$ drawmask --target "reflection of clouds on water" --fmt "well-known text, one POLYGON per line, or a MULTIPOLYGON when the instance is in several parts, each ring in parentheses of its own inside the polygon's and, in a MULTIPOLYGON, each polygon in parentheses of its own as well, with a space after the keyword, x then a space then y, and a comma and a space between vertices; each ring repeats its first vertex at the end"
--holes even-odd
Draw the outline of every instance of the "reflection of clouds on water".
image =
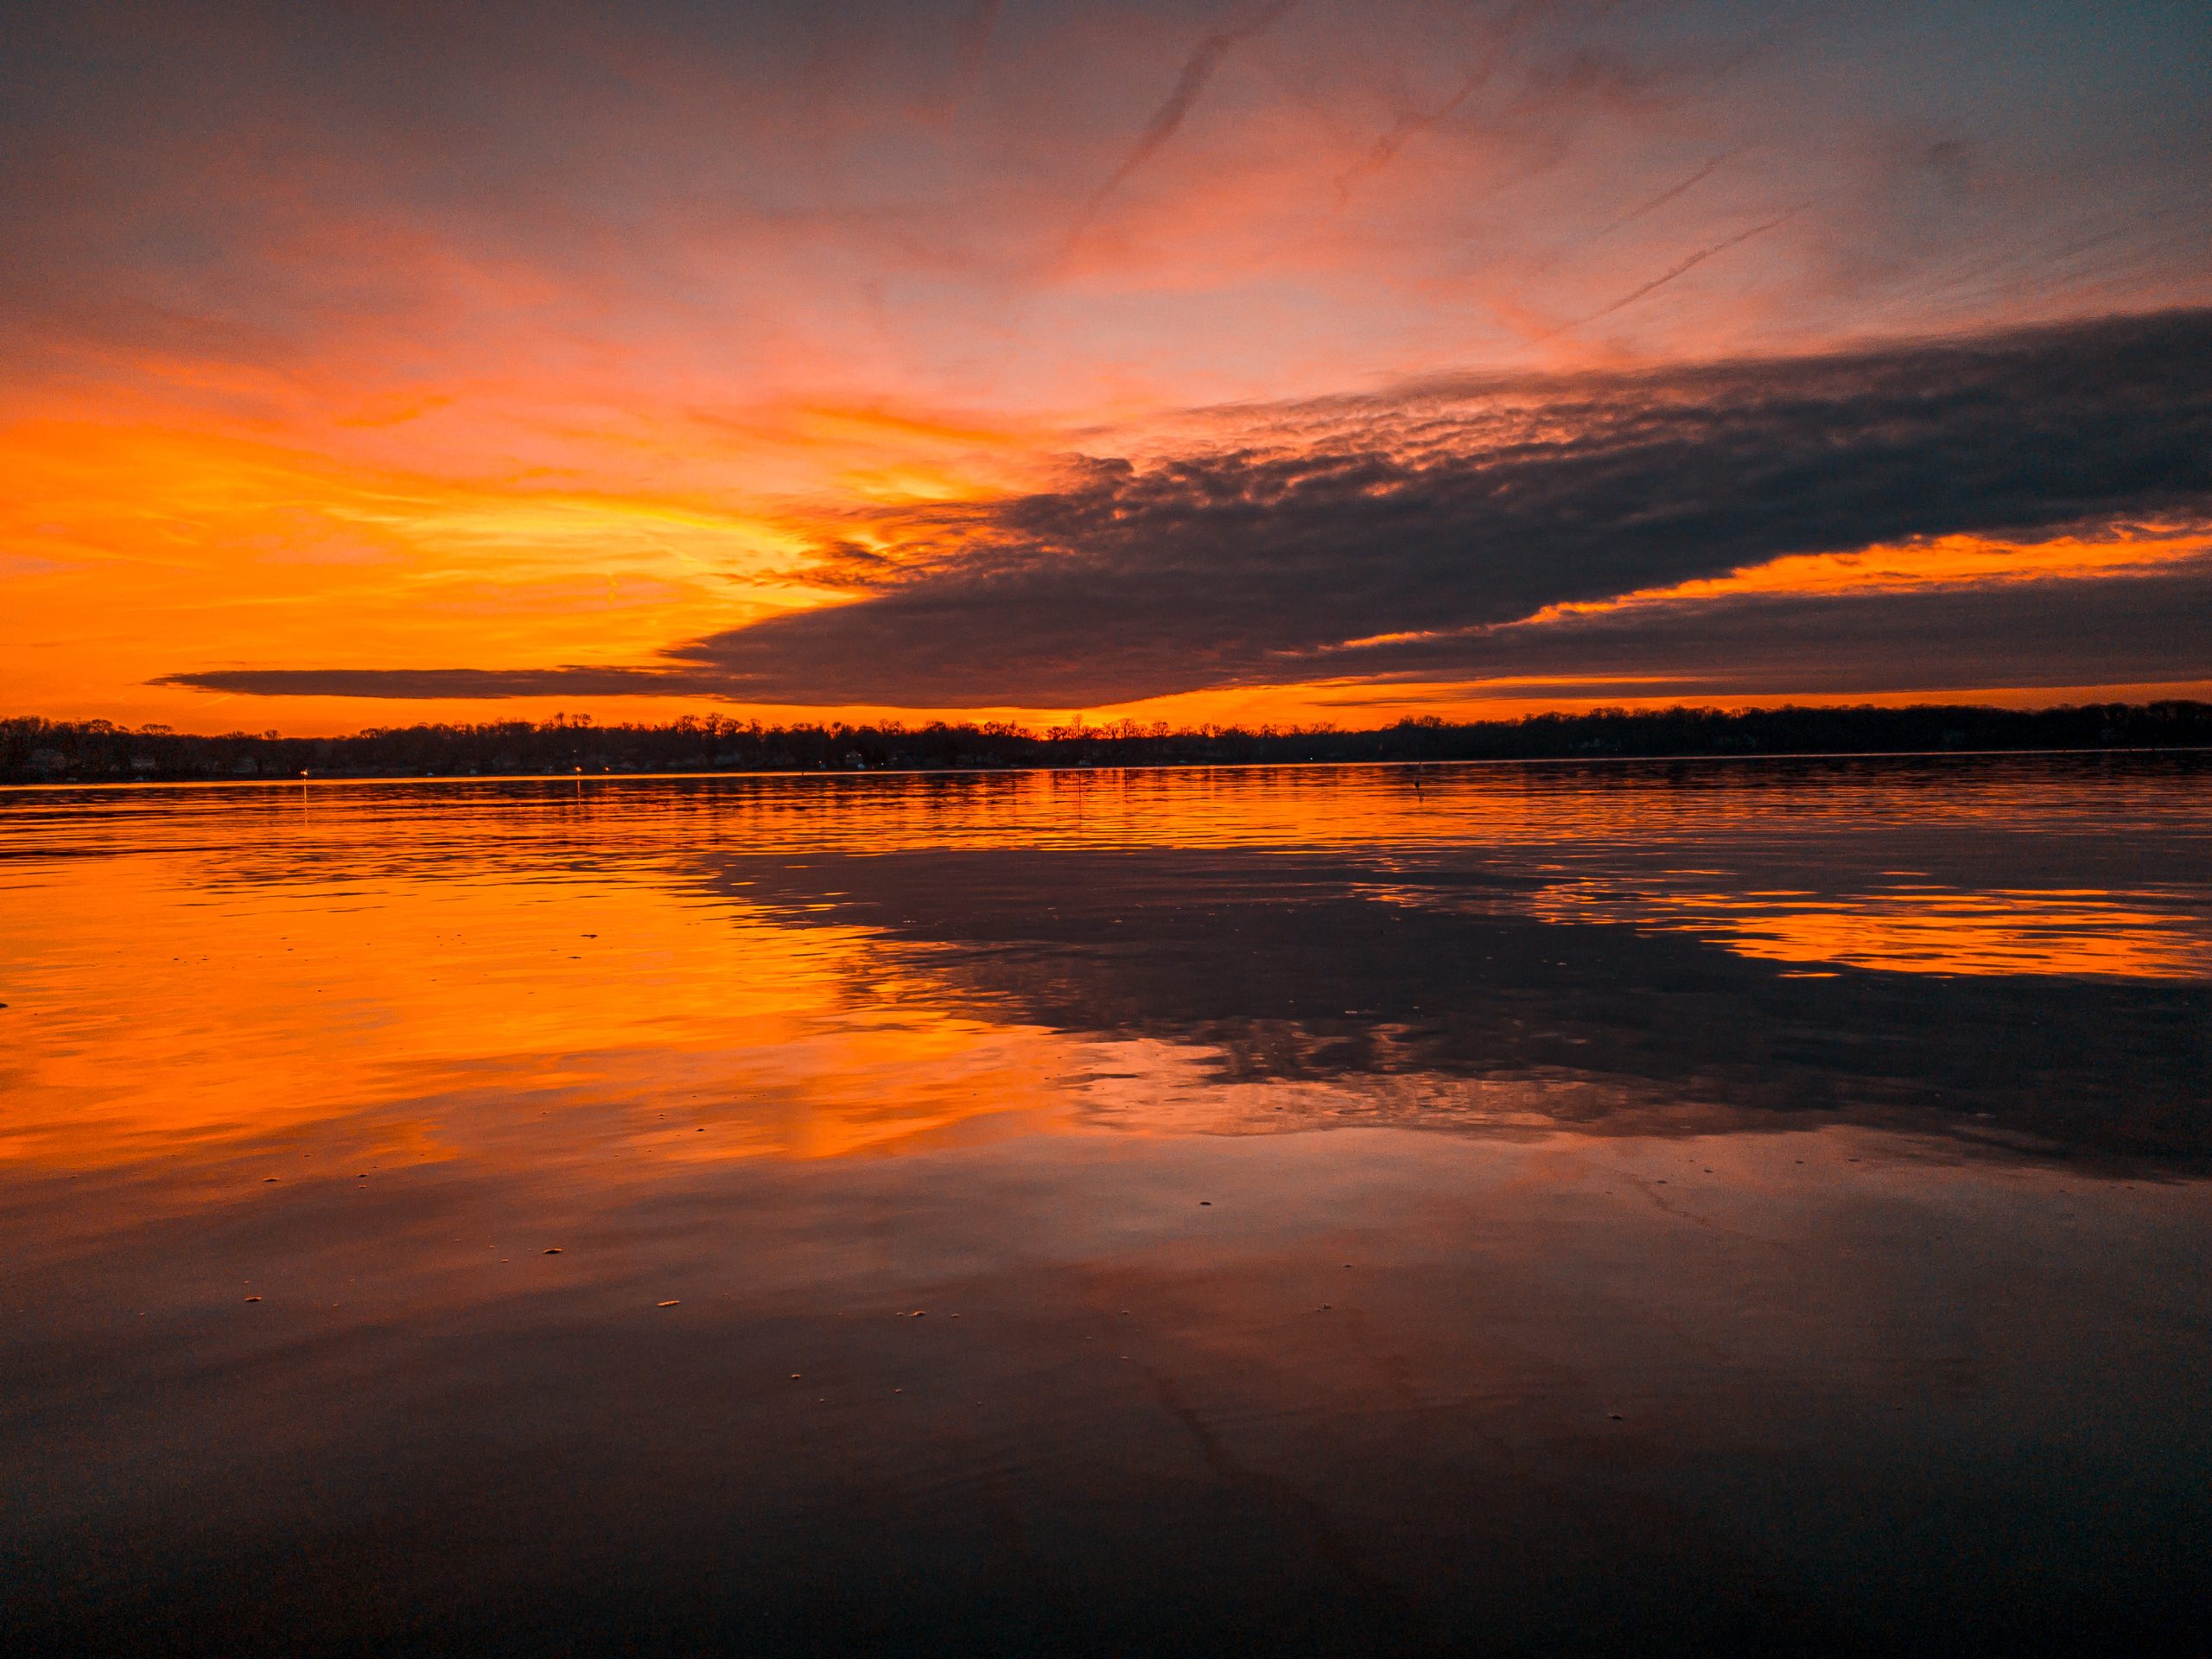
POLYGON ((188 1146, 200 1153, 339 1129, 350 1155, 394 1167, 482 1156, 512 1164, 571 1155, 542 1133, 547 1119, 605 1151, 662 1162, 764 1155, 817 1157, 878 1148, 1052 1106, 1058 1055, 1034 1032, 949 1014, 920 980, 851 926, 791 927, 744 906, 702 903, 664 881, 556 871, 535 879, 441 879, 420 870, 334 886, 303 870, 289 879, 209 884, 175 858, 58 860, 40 874, 33 906, 0 908, 0 937, 20 1021, 0 1058, 0 1160, 79 1166, 133 1163, 188 1146))
POLYGON ((1417 1033, 1384 1029, 1376 1032, 1377 1069, 1313 1076, 1261 1078, 1238 1076, 1238 1058, 1227 1049, 1137 1037, 1085 1045, 1089 1069, 1079 1076, 1075 1093, 1084 1121, 1124 1132, 1160 1135, 1292 1133, 1325 1128, 1414 1128, 1512 1140, 1545 1140, 1568 1130, 1610 1135, 1706 1135, 1758 1128, 1803 1128, 1802 1116, 1758 1111, 1711 1101, 1671 1098, 1658 1088, 1619 1076, 1559 1068, 1487 1077, 1422 1069, 1417 1033))
MULTIPOLYGON (((1682 932, 1714 941, 1746 957, 1909 973, 2084 976, 2201 981, 2212 976, 2212 918, 2205 915, 2203 891, 2149 889, 2128 895, 2099 890, 2001 888, 1980 893, 1918 884, 1841 895, 1796 889, 1735 892, 1700 889, 1694 880, 1719 872, 1676 872, 1688 885, 1677 891, 1644 880, 1635 890, 1600 877, 1547 885, 1530 894, 1492 897, 1478 907, 1515 908, 1542 920, 1568 925, 1609 922, 1682 932)), ((1413 887, 1376 890, 1376 896, 1414 905, 1467 902, 1413 887)))
MULTIPOLYGON (((1760 953, 1840 947, 1783 925, 1843 925, 1862 955, 2112 946, 2142 968, 2157 928, 2201 939, 2196 773, 2067 772, 2013 791, 1969 768, 1949 793, 1866 769, 1777 788, 1770 771, 1455 772, 1408 806, 1401 772, 1020 780, 180 792, 0 817, 0 1226, 8 1250, 0 1412, 0 1548, 73 1637, 95 1606, 119 1634, 25 1649, 127 1651, 133 1630, 358 1633, 364 1607, 574 1631, 578 1649, 756 1650, 765 1629, 873 1652, 887 1630, 957 1631, 947 1652, 1059 1651, 1071 1627, 1105 1632, 1087 1651, 1421 1652, 1509 1607, 1556 1607, 1561 1622, 1497 1646, 1547 1652, 1630 1595, 1635 1651, 1802 1651, 1797 1614, 1739 1642, 1684 1620, 1738 1599, 1734 1516, 1787 1514, 1758 1571, 1896 1616, 1816 1646, 1855 1653, 2034 1587, 2106 1638, 2144 1605, 2201 1624, 2207 1510, 2202 1236, 2212 1163, 2212 984, 2144 973, 1924 972, 1760 953), (1416 1591, 1408 1622, 1336 1618, 1347 1558, 1416 1591), (1281 1618, 1189 1632, 1242 1581, 1281 1618), (1073 1588, 1015 1630, 1003 1618, 1045 1581, 1073 1588), (1135 1586, 1122 1623, 1083 1585, 1135 1586), (1925 1548, 1932 1500, 1961 1547, 1925 1548)), ((415 1624, 373 1634, 378 1651, 423 1645, 415 1624)))
POLYGON ((409 1163, 471 1154, 524 1162, 553 1154, 509 1120, 581 1122, 622 1163, 873 1152, 1057 1122, 1223 1132, 1399 1123, 1485 1135, 1688 1133, 1830 1118, 2175 1160, 2212 1154, 2212 889, 2202 881, 2212 769, 2186 757, 1421 769, 1375 767, 995 776, 149 791, 0 799, 0 937, 20 1039, 0 1053, 0 1154, 121 1162, 342 1123, 409 1163))
POLYGON ((2010 891, 1983 895, 1952 893, 1899 893, 1838 900, 1813 897, 1701 895, 1681 901, 1688 914, 1673 925, 1701 933, 1708 928, 1745 956, 1795 962, 1823 962, 1900 972, 2055 975, 2199 980, 2212 975, 2212 943, 2197 917, 2147 910, 2101 894, 2010 891))
MULTIPOLYGON (((1424 860, 1419 871, 1335 856, 1010 850, 722 861, 716 882, 799 925, 861 926, 969 1016, 1047 1028, 1097 1045, 1081 1098, 1088 1116, 1126 1127, 1234 1132, 1393 1122, 1475 1133, 1685 1134, 1837 1119, 1945 1134, 1967 1148, 2014 1145, 2191 1160, 2212 1152, 2204 1032, 2212 1028, 2212 986, 2177 975, 2055 972, 2005 893, 1990 894, 1974 959, 1954 932, 1855 932, 1858 950, 1948 947, 1947 968, 1789 955, 1787 938, 1752 949, 1726 926, 1822 901, 1776 885, 1739 893, 1745 912, 1717 918, 1693 904, 1719 873, 1707 869, 1672 911, 1641 871, 1560 881, 1565 865, 1518 875, 1495 857, 1473 872, 1424 860), (2039 949, 2035 972, 2005 971, 1994 944, 2039 949)), ((2083 960, 2147 966, 2159 911, 2136 894, 2099 906, 2072 896, 2032 918, 2083 960)), ((1849 918, 1851 899, 1825 900, 1849 918)))

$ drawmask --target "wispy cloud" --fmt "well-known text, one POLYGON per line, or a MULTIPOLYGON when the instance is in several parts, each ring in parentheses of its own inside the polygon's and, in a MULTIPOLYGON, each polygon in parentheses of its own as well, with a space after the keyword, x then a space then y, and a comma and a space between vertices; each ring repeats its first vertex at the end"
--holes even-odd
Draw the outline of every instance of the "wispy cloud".
POLYGON ((1401 111, 1386 131, 1378 136, 1363 153, 1338 175, 1336 183, 1339 198, 1348 197, 1354 184, 1386 168, 1413 138, 1449 119, 1495 73, 1495 63, 1486 63, 1467 72, 1454 92, 1432 110, 1401 111))
POLYGON ((1263 31, 1291 10, 1296 0, 1274 0, 1242 23, 1205 36, 1190 54, 1166 100, 1160 105, 1121 163, 1086 203, 1068 239, 1071 247, 1079 241, 1096 217, 1122 185, 1175 135, 1225 58, 1236 46, 1263 31))
POLYGON ((1645 282, 1620 298, 1565 327, 1578 327, 1611 315, 1639 302, 1712 258, 1776 229, 1802 213, 1808 204, 1800 204, 1780 214, 1702 248, 1654 278, 1645 282))
POLYGON ((1593 242, 1639 220, 1678 199, 1710 177, 1741 153, 1740 149, 1732 149, 1712 158, 1685 177, 1606 225, 1592 238, 1593 242))

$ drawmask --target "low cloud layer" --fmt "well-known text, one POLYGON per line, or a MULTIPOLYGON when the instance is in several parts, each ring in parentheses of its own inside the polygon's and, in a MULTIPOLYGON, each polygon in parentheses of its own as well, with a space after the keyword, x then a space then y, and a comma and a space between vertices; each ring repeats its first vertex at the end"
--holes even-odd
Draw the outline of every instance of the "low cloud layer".
POLYGON ((1806 689, 1844 672, 1805 656, 1823 637, 1849 638, 1850 690, 1961 683, 1956 641, 1977 639, 1972 684, 2150 682, 2212 673, 2202 576, 2034 582, 1932 595, 1718 601, 1513 627, 1542 608, 1710 577, 1775 558, 1965 532, 2029 538, 2072 525, 2195 519, 2212 509, 2212 313, 2190 311, 1878 350, 1627 375, 1419 387, 1385 396, 1216 414, 1217 439, 1160 459, 1084 459, 1059 490, 872 521, 870 555, 849 562, 859 599, 700 639, 638 668, 518 671, 240 670, 180 673, 164 683, 256 694, 427 697, 637 693, 711 695, 757 702, 939 708, 1099 706, 1202 689, 1353 677, 1677 672, 1687 652, 1738 693, 1806 689))
POLYGON ((1587 696, 1665 696, 1688 698, 1901 693, 2182 683, 2212 677, 2212 559, 2198 559, 2154 573, 1966 588, 1812 595, 1755 595, 1631 607, 1495 631, 1476 642, 1385 648, 1394 671, 1427 679, 1475 676, 1529 680, 1526 692, 1541 696, 1540 681, 1573 677, 1587 696))

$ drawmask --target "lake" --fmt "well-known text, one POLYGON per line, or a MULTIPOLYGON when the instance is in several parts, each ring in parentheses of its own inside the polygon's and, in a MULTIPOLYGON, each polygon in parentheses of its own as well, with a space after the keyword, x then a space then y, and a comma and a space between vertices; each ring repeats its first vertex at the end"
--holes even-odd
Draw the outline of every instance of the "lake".
POLYGON ((0 1615, 18 1651, 1020 1654, 2198 1650, 2212 1586, 2212 756, 2081 756, 385 782, 0 791, 0 1615))

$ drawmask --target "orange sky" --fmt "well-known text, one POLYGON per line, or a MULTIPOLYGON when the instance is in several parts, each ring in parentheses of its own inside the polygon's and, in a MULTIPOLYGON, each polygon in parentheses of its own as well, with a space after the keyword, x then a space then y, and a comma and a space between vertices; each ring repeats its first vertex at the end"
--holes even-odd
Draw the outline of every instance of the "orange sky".
MULTIPOLYGON (((774 719, 862 712, 1367 721, 1427 709, 1493 709, 1625 699, 1626 671, 1309 672, 1151 673, 1160 695, 995 698, 984 674, 971 701, 681 695, 365 698, 155 684, 205 671, 648 666, 777 614, 874 601, 917 570, 964 571, 969 531, 909 535, 918 514, 970 509, 996 537, 1095 458, 1239 454, 1312 400, 1459 377, 1637 372, 2206 302, 2202 160, 2171 143, 2188 76, 2152 26, 2091 29, 2054 14, 2040 46, 2007 45, 1999 11, 1877 23, 1817 10, 1787 26, 1730 9, 1520 7, 812 8, 713 22, 683 10, 432 20, 373 9, 252 24, 103 6, 39 24, 0 92, 18 137, 0 281, 10 372, 0 390, 0 712, 308 733, 566 710, 622 721, 721 706, 774 719)), ((1725 597, 2128 581, 2197 569, 2212 543, 2166 488, 2153 512, 2120 498, 2021 535, 1999 524, 1802 551, 1499 617, 1525 629, 1590 607, 1691 607, 1725 597)), ((2120 686, 2204 689, 2168 649, 2073 685, 2063 664, 1976 690, 2013 702, 2120 686)), ((1911 694, 1905 677, 1791 695, 1911 694)), ((1699 700, 1757 701, 1754 683, 1699 700)))

